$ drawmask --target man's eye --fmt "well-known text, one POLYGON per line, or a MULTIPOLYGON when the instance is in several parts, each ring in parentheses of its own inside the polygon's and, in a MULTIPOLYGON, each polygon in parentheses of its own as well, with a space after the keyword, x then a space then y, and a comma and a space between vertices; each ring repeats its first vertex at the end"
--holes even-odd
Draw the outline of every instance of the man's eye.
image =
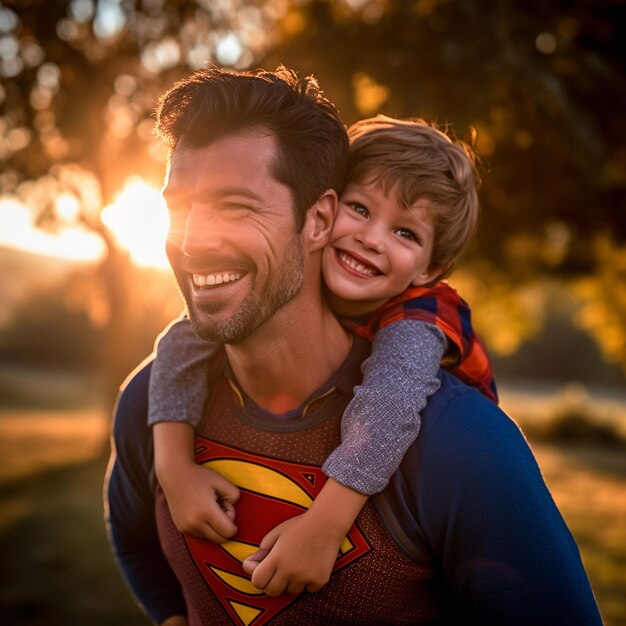
POLYGON ((226 203, 221 206, 222 210, 226 212, 242 212, 251 211, 252 209, 250 206, 238 203, 226 203))

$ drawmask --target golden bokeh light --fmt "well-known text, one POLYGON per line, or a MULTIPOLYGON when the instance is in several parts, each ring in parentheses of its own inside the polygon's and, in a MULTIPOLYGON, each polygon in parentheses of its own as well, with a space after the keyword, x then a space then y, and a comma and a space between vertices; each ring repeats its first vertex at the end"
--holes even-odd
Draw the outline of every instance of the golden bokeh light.
POLYGON ((128 251, 133 262, 138 266, 164 268, 169 267, 165 251, 165 242, 169 225, 169 218, 165 203, 159 191, 139 177, 130 177, 126 182, 122 190, 113 203, 104 208, 101 215, 102 221, 113 234, 119 246, 128 251))
MULTIPOLYGON (((6 197, 0 200, 0 246, 24 251, 29 253, 55 257, 74 261, 93 262, 100 260, 105 253, 105 247, 101 237, 79 225, 66 225, 54 232, 38 228, 34 223, 34 216, 30 209, 15 198, 6 197)), ((70 208, 68 203, 60 202, 60 210, 67 213, 70 208)))
MULTIPOLYGON (((100 262, 106 254, 106 246, 100 235, 79 223, 80 203, 74 195, 67 193, 58 194, 54 204, 54 211, 59 221, 57 227, 51 231, 37 226, 34 211, 15 196, 0 197, 0 246, 34 254, 81 262, 100 262)), ((113 203, 104 208, 101 215, 102 222, 113 234, 118 246, 128 252, 133 263, 141 267, 167 268, 168 264, 165 252, 165 242, 169 225, 167 209, 159 191, 138 177, 130 177, 113 203)))

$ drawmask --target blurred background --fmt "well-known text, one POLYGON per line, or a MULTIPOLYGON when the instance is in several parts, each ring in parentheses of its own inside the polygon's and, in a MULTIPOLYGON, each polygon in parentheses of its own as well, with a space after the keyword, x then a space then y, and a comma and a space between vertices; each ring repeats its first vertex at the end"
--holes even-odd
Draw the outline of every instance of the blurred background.
POLYGON ((179 78, 209 63, 239 69, 288 65, 303 75, 314 73, 347 122, 375 114, 422 117, 452 129, 460 139, 470 141, 475 128, 482 167, 482 220, 479 233, 450 281, 472 305, 476 325, 493 358, 504 407, 526 432, 551 490, 577 540, 607 625, 626 624, 626 139, 625 2, 621 0, 527 0, 269 0, 2 0, 0 7, 0 619, 3 624, 147 624, 125 590, 108 551, 102 522, 101 485, 107 459, 110 413, 119 384, 150 351, 157 333, 182 308, 163 251, 168 218, 158 191, 163 179, 167 150, 152 137, 152 111, 160 95, 179 78))

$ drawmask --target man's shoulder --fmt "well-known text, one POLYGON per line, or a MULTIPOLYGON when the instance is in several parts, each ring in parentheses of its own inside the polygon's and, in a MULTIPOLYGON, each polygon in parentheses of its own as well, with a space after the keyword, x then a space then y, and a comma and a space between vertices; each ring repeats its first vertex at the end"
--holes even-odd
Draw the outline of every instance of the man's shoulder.
POLYGON ((425 445, 430 437, 443 436, 451 441, 458 437, 462 437, 462 444, 467 445, 467 437, 480 440, 485 437, 498 433, 523 440, 518 426, 498 405, 474 388, 470 387, 448 372, 441 370, 439 374, 440 387, 436 393, 431 396, 422 414, 422 429, 418 441, 425 445))
POLYGON ((486 474, 506 465, 513 455, 526 468, 536 465, 535 460, 525 438, 516 422, 497 405, 475 389, 468 386, 443 370, 440 374, 441 387, 429 400, 422 414, 421 429, 416 442, 409 450, 403 462, 406 471, 422 473, 426 470, 445 471, 449 474, 457 474, 459 480, 464 477, 478 480, 486 474))
POLYGON ((118 434, 139 427, 147 429, 147 416, 150 374, 154 357, 149 357, 136 367, 121 385, 114 413, 113 431, 116 438, 118 434))
POLYGON ((429 398, 428 404, 422 413, 421 428, 417 439, 407 452, 399 468, 377 504, 400 546, 410 556, 420 561, 428 560, 439 540, 443 528, 462 511, 466 520, 472 516, 478 518, 486 502, 512 491, 518 483, 530 481, 537 485, 541 482, 538 466, 518 425, 492 401, 446 372, 441 372, 441 388, 429 398))

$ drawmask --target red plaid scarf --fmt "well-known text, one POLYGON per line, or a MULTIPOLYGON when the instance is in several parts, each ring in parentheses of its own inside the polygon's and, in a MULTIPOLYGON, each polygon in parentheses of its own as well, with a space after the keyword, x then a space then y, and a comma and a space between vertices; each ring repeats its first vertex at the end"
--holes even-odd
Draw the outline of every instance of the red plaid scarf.
POLYGON ((373 341, 375 333, 381 328, 397 321, 408 319, 424 321, 436 326, 447 336, 450 346, 442 362, 442 367, 467 384, 477 389, 494 402, 499 402, 491 364, 484 345, 473 329, 471 322, 471 313, 468 305, 446 281, 440 281, 432 287, 410 287, 401 294, 389 300, 380 308, 366 318, 342 318, 342 324, 359 336, 369 341, 373 341))

